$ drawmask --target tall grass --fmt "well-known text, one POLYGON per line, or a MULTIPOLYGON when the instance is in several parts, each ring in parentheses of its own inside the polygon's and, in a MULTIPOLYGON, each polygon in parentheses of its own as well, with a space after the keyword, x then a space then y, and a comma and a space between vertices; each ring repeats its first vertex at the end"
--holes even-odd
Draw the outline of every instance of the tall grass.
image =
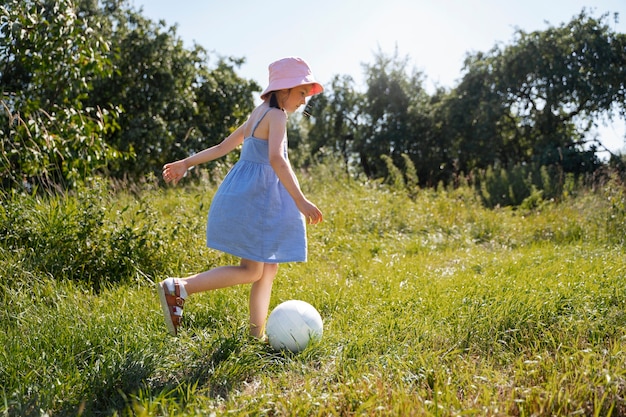
POLYGON ((288 299, 304 299, 318 308, 325 322, 324 339, 299 354, 279 353, 247 337, 247 287, 236 287, 191 297, 186 305, 183 330, 177 339, 166 335, 153 283, 168 275, 183 275, 237 260, 204 248, 204 224, 215 184, 202 180, 174 188, 147 187, 111 192, 104 186, 70 195, 42 198, 14 195, 3 196, 0 214, 0 301, 0 410, 6 415, 428 415, 622 415, 626 413, 626 261, 623 234, 626 222, 624 188, 617 180, 557 203, 541 200, 525 208, 483 208, 480 196, 470 189, 411 190, 346 178, 339 166, 316 166, 302 183, 308 196, 324 210, 325 222, 309 229, 309 262, 280 266, 272 297, 272 306, 288 299))

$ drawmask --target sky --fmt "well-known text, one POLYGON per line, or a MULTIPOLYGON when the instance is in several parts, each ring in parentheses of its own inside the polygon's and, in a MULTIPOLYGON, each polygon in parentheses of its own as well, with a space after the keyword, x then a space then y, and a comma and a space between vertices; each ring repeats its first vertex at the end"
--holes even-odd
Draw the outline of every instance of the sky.
MULTIPOLYGON (((498 44, 511 44, 517 29, 530 32, 569 22, 586 8, 595 18, 608 12, 610 25, 618 32, 626 34, 626 0, 328 0, 306 1, 268 0, 130 0, 130 4, 154 21, 164 20, 168 26, 176 25, 178 35, 189 48, 195 43, 207 49, 215 59, 219 56, 245 58, 245 63, 236 71, 240 76, 257 81, 264 89, 267 84, 269 63, 286 56, 300 56, 308 62, 315 76, 322 84, 327 83, 336 75, 350 75, 360 88, 363 84, 363 64, 373 64, 377 53, 409 59, 409 67, 422 72, 425 77, 424 86, 429 92, 438 87, 453 88, 461 78, 464 59, 468 53, 487 52, 498 44), (614 23, 613 14, 619 12, 619 21, 614 23)), ((605 125, 601 120, 598 133, 603 144, 613 151, 626 151, 626 131, 624 119, 605 125)))

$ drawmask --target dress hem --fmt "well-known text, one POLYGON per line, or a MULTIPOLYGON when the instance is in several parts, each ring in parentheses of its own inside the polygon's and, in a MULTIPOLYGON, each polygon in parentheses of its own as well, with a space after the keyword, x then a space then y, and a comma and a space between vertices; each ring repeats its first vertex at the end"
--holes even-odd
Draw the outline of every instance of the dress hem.
POLYGON ((217 250, 233 256, 258 262, 275 264, 284 263, 296 263, 307 262, 307 258, 291 258, 269 259, 256 256, 245 255, 241 252, 234 251, 217 245, 207 243, 207 247, 211 249, 217 250))

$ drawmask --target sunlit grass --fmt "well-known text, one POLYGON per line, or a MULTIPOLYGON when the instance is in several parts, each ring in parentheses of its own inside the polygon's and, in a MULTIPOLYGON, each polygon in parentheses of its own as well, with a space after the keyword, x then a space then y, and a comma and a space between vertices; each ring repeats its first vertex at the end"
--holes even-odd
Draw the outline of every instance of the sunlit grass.
MULTIPOLYGON (((93 231, 100 242, 102 260, 112 256, 110 239, 154 239, 147 250, 122 241, 130 264, 126 277, 99 277, 97 291, 86 281, 57 277, 38 268, 27 247, 0 247, 2 310, 0 314, 0 408, 6 415, 166 415, 364 415, 620 415, 626 413, 626 252, 605 225, 617 215, 601 195, 587 194, 560 203, 544 202, 536 210, 484 209, 470 189, 422 191, 410 196, 373 183, 363 183, 320 172, 312 182, 303 182, 307 195, 324 210, 325 222, 309 229, 309 262, 281 266, 273 289, 272 306, 289 299, 302 299, 316 306, 324 320, 324 338, 300 354, 278 353, 247 336, 247 287, 236 287, 191 297, 186 305, 183 330, 177 339, 167 336, 153 284, 167 275, 183 275, 237 260, 204 247, 204 225, 214 186, 209 183, 101 196, 102 231, 93 231)), ((53 232, 84 220, 81 199, 71 211, 59 201, 57 211, 71 214, 57 225, 37 221, 50 215, 44 201, 31 216, 27 207, 7 208, 6 203, 27 204, 27 199, 3 202, 4 215, 31 222, 27 230, 53 232)), ((9 229, 5 220, 2 233, 24 232, 25 225, 9 229)), ((77 239, 76 248, 92 247, 77 239)), ((48 263, 55 257, 41 253, 48 263)), ((51 265, 63 275, 62 265, 51 265)))

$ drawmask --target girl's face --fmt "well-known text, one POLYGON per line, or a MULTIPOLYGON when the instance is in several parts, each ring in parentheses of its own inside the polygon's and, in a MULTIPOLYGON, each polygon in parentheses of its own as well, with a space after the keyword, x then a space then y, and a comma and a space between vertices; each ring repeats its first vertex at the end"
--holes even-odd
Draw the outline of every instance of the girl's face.
POLYGON ((303 85, 291 89, 279 91, 279 102, 284 110, 289 113, 293 113, 302 105, 306 104, 306 97, 308 96, 311 87, 308 85, 303 85))

